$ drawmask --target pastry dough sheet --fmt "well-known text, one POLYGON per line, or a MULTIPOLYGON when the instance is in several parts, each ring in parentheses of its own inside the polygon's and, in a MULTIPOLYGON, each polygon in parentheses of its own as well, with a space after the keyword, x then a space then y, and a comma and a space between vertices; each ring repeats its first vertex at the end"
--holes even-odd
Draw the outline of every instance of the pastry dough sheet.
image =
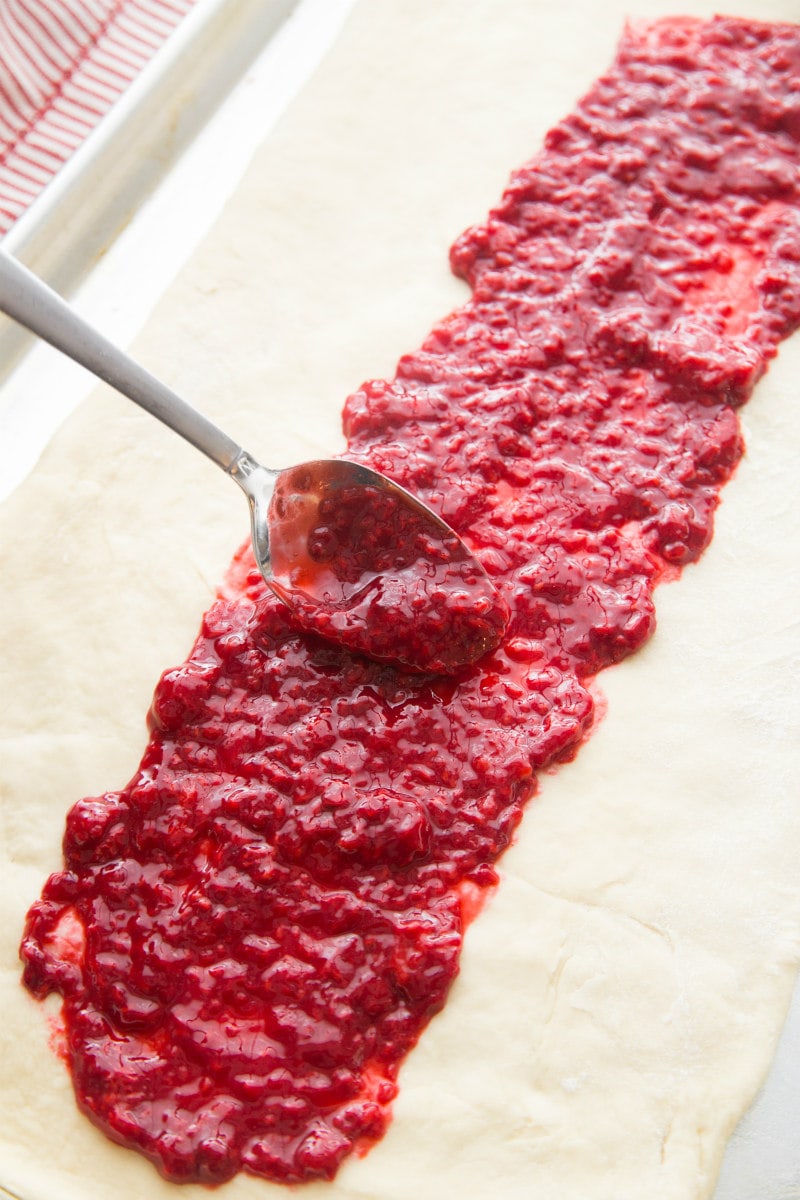
MULTIPOLYGON (((655 594, 660 628, 645 650, 599 679, 608 711, 574 763, 543 779, 512 850, 503 858, 501 886, 468 932, 460 974, 449 1001, 403 1067, 392 1128, 365 1159, 346 1162, 334 1183, 303 1187, 307 1200, 476 1200, 538 1196, 550 1200, 698 1200, 711 1194, 726 1139, 765 1075, 784 1016, 800 954, 800 808, 798 790, 800 517, 792 489, 800 448, 797 390, 800 341, 788 341, 743 413, 748 452, 722 499, 714 541, 699 564, 655 594)), ((466 295, 446 266, 449 243, 497 200, 507 177, 610 62, 625 19, 668 15, 667 3, 572 0, 548 7, 525 0, 362 0, 326 62, 263 145, 231 204, 158 308, 134 350, 138 357, 270 464, 283 465, 339 450, 341 401, 365 378, 391 374, 397 358, 466 295)), ((0 509, 3 744, 0 762, 2 1065, 0 1184, 25 1199, 158 1200, 180 1194, 137 1155, 113 1146, 77 1112, 65 1066, 49 1047, 46 1014, 20 987, 17 946, 25 912, 59 859, 65 811, 77 798, 123 784, 134 771, 144 744, 144 716, 160 670, 183 659, 233 550, 246 534, 245 504, 219 472, 120 397, 97 392, 61 428, 33 475, 0 509)), ((727 11, 760 19, 800 20, 800 6, 787 0, 727 3, 727 11)), ((232 1200, 286 1196, 280 1187, 242 1176, 217 1193, 232 1200)), ((709 17, 716 6, 695 0, 680 9, 709 17)), ((199 1200, 208 1190, 189 1186, 180 1195, 199 1200)))

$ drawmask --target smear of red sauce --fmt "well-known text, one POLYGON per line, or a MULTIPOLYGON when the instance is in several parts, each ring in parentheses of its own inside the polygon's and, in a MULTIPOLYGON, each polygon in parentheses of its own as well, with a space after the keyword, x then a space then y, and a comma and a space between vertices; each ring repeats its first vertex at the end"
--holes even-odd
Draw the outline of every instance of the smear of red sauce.
POLYGON ((349 450, 427 499, 475 549, 511 607, 511 623, 501 649, 455 678, 404 675, 299 633, 245 556, 239 558, 186 663, 165 674, 154 697, 149 747, 129 787, 77 804, 67 820, 64 870, 52 876, 29 916, 23 947, 26 985, 37 995, 61 991, 77 1101, 113 1139, 141 1149, 172 1180, 222 1181, 241 1169, 286 1182, 332 1175, 347 1152, 384 1132, 400 1062, 444 1000, 458 967, 464 914, 473 910, 534 789, 534 771, 573 754, 593 719, 587 680, 639 647, 653 629, 652 588, 664 571, 695 560, 709 541, 719 490, 743 452, 736 413, 783 337, 800 322, 800 229, 797 145, 800 129, 800 30, 719 18, 707 24, 674 19, 627 33, 613 68, 548 136, 542 154, 515 174, 499 208, 455 243, 452 264, 474 289, 471 301, 436 327, 420 350, 402 359, 394 382, 369 382, 346 403, 349 450), (76 958, 75 920, 85 929, 85 949, 76 958), (61 954, 57 928, 72 930, 61 954))

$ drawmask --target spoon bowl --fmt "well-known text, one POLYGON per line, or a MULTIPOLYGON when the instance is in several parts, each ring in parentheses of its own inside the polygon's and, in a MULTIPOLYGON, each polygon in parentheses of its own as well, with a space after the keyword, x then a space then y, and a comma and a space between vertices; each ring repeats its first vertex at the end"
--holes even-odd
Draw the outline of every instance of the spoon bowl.
POLYGON ((248 496, 254 557, 267 585, 290 607, 298 624, 355 652, 417 671, 458 672, 497 646, 508 619, 508 610, 485 571, 454 531, 424 503, 378 471, 345 459, 323 459, 278 471, 261 465, 252 455, 84 321, 57 294, 15 259, 0 249, 0 310, 83 366, 178 433, 230 475, 248 496))

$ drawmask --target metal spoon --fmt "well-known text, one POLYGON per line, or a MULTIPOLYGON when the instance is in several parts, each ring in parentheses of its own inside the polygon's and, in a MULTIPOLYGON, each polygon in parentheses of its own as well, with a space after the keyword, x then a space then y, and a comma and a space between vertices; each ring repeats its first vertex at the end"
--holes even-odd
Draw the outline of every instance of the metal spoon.
POLYGON ((0 310, 80 364, 174 430, 232 477, 248 497, 255 559, 267 585, 291 608, 302 625, 368 655, 420 670, 454 672, 497 646, 509 612, 482 567, 449 526, 422 502, 387 477, 363 465, 341 459, 319 460, 283 470, 267 469, 237 443, 89 325, 33 273, 0 248, 0 310), (364 509, 379 502, 383 536, 365 536, 364 509), (336 554, 324 541, 336 526, 336 554), (398 545, 387 545, 387 527, 397 533, 398 545))

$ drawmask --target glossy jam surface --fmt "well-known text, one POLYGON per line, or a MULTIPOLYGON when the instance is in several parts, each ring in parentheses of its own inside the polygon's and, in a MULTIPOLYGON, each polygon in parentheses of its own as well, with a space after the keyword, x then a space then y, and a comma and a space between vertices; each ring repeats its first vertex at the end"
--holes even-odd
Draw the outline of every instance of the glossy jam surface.
POLYGON ((164 674, 154 698, 149 746, 130 786, 77 804, 67 820, 64 869, 51 877, 29 915, 23 948, 26 984, 37 995, 60 991, 78 1102, 112 1138, 140 1149, 172 1180, 221 1181, 241 1169, 285 1182, 332 1176, 342 1159, 383 1133, 400 1062, 444 1000, 457 969, 463 924, 532 795, 536 769, 573 754, 593 720, 587 679, 635 650, 653 629, 652 587, 665 572, 697 558, 709 540, 719 491, 743 452, 736 414, 782 338, 800 322, 800 225, 797 160, 800 131, 800 30, 720 19, 707 23, 673 20, 626 34, 615 64, 513 180, 498 209, 457 241, 452 265, 472 286, 472 300, 436 326, 422 348, 401 360, 395 380, 367 384, 346 402, 349 452, 419 493, 473 547, 510 606, 511 621, 499 649, 453 677, 401 673, 304 634, 266 590, 246 552, 238 557, 186 663, 164 674))
MULTIPOLYGON (((290 484, 273 497, 273 584, 292 609, 295 621, 309 631, 376 660, 417 671, 454 674, 498 647, 509 619, 509 608, 476 558, 442 521, 400 489, 358 481, 320 486, 318 479, 305 483, 301 467, 290 473, 290 484)), ((345 464, 333 462, 332 471, 345 464)))

